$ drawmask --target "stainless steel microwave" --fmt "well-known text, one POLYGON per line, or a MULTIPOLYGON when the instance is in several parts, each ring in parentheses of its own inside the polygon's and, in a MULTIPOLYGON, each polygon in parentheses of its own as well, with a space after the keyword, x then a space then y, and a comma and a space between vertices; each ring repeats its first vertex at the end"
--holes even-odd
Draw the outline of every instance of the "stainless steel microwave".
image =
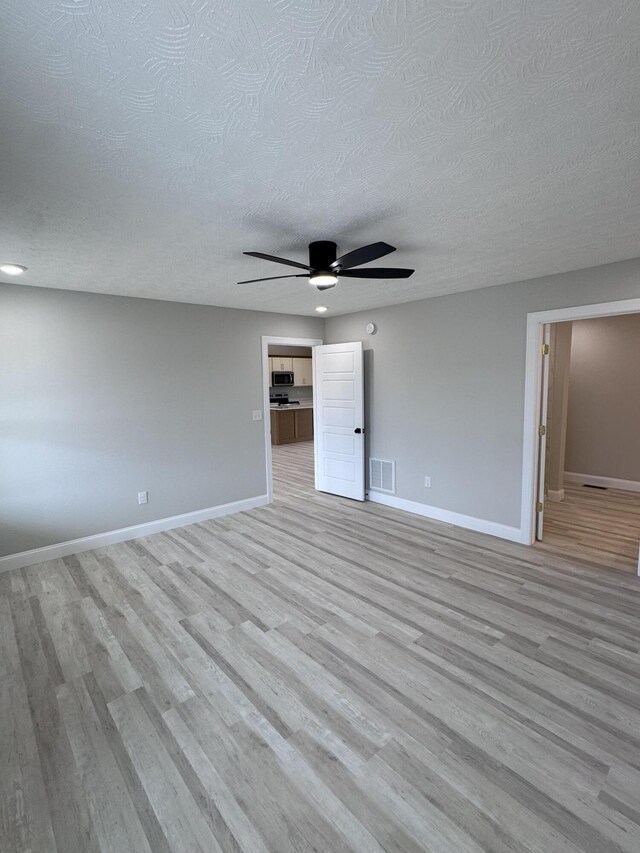
POLYGON ((294 386, 294 374, 290 371, 272 371, 272 387, 283 386, 294 386))

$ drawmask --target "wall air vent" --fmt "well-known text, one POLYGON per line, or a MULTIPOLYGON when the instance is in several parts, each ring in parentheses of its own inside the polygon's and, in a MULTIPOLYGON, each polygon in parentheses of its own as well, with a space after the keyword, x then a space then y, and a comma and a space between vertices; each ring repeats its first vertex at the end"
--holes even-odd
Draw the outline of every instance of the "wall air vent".
POLYGON ((371 458, 369 460, 369 487, 371 490, 383 492, 390 494, 395 494, 395 462, 393 461, 371 458))

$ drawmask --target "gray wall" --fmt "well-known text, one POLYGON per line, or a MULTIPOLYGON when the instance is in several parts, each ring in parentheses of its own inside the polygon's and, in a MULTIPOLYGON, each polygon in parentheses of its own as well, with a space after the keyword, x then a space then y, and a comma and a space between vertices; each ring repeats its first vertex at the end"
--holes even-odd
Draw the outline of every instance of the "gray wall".
POLYGON ((252 422, 252 409, 262 409, 261 334, 323 338, 324 320, 148 300, 0 284, 0 556, 263 494, 266 490, 263 422, 252 422), (137 506, 137 491, 149 490, 149 504, 137 506))
MULTIPOLYGON (((397 461, 396 493, 399 497, 516 527, 520 524, 526 313, 554 308, 640 297, 640 259, 616 264, 327 319, 326 343, 363 339, 365 348, 369 454, 397 461), (367 321, 378 323, 376 336, 365 335, 367 321), (424 489, 424 474, 432 475, 432 488, 424 489)), ((389 282, 389 286, 401 288, 401 283, 389 282)))
POLYGON ((573 323, 570 371, 565 470, 572 472, 635 481, 640 481, 640 314, 587 320, 573 323))
POLYGON ((364 341, 370 454, 397 460, 397 496, 517 527, 520 517, 526 312, 640 296, 640 259, 526 282, 511 284, 328 319, 316 319, 0 284, 0 556, 265 493, 263 423, 251 421, 251 410, 261 408, 260 338, 261 334, 364 341), (138 507, 137 491, 150 490, 150 504, 138 507), (370 338, 364 331, 368 320, 379 324, 378 334, 370 338), (432 476, 432 489, 424 489, 424 474, 432 476))

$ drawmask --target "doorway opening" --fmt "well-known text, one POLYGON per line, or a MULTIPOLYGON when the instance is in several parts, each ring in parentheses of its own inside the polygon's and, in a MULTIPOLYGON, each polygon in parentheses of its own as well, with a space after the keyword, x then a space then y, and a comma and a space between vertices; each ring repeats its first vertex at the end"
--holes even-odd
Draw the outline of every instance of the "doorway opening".
POLYGON ((273 477, 274 496, 278 498, 297 495, 313 488, 315 477, 315 458, 313 438, 313 351, 311 347, 295 346, 288 344, 269 344, 267 352, 269 363, 269 418, 271 433, 271 469, 273 477))
POLYGON ((266 471, 269 502, 273 501, 275 480, 285 491, 307 486, 307 473, 314 472, 310 489, 360 501, 365 501, 364 440, 364 382, 363 349, 361 340, 323 346, 321 340, 271 337, 263 336, 262 341, 266 471))
POLYGON ((525 455, 523 473, 523 532, 527 541, 565 557, 594 565, 634 573, 639 572, 640 518, 640 456, 636 450, 640 411, 640 378, 636 366, 640 359, 640 299, 529 315, 525 423, 525 455))
POLYGON ((298 495, 313 490, 315 465, 314 436, 313 350, 311 345, 296 345, 289 343, 267 343, 269 409, 268 423, 270 438, 272 487, 274 496, 278 498, 298 495))

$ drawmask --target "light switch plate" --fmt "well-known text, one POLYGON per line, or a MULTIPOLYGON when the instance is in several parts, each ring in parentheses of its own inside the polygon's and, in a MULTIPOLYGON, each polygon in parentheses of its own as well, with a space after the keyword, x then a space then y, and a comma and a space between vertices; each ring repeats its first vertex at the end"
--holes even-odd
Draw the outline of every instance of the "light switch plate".
POLYGON ((253 420, 254 421, 261 421, 262 419, 262 411, 260 410, 253 410, 252 414, 253 420))

